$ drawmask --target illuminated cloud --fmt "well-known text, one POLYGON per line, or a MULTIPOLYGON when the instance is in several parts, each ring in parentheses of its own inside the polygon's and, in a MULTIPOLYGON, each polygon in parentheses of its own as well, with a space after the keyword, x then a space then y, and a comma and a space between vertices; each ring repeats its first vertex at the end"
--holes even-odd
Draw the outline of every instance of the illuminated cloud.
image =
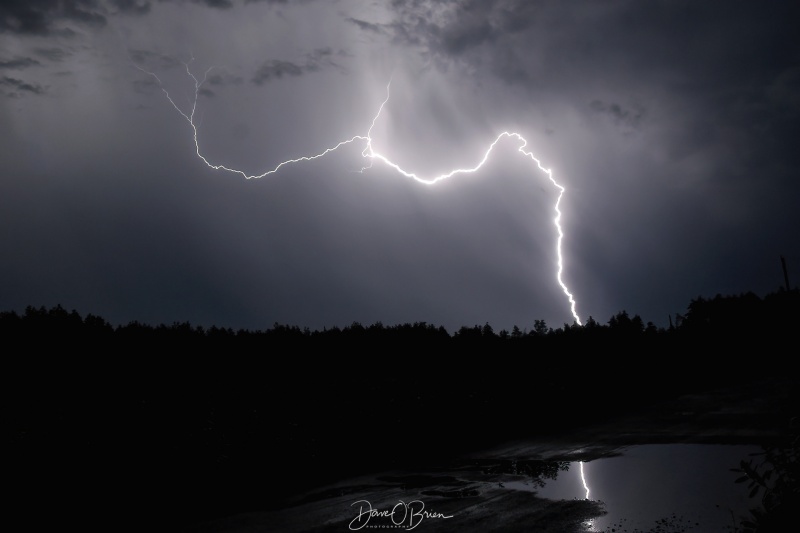
POLYGON ((373 150, 418 176, 435 176, 473 161, 502 131, 518 132, 567 191, 562 202, 566 285, 579 296, 581 314, 603 322, 622 309, 663 326, 696 295, 773 289, 783 281, 778 257, 795 255, 798 154, 792 143, 800 132, 796 27, 798 8, 785 2, 763 7, 685 3, 513 1, 310 2, 46 1, 5 3, 0 7, 2 154, 10 179, 2 181, 2 226, 16 229, 18 219, 32 222, 22 231, 3 234, 3 248, 16 251, 0 268, 0 275, 15 280, 5 297, 6 307, 60 303, 115 318, 178 319, 252 326, 279 321, 316 326, 352 320, 425 320, 453 327, 489 322, 498 330, 544 318, 554 327, 572 319, 553 280, 553 187, 530 181, 529 166, 513 164, 516 146, 503 141, 481 172, 420 188, 382 163, 361 174, 363 144, 351 143, 327 157, 283 168, 279 177, 261 182, 221 178, 193 156, 192 130, 165 101, 160 84, 131 67, 131 62, 158 75, 180 108, 187 111, 196 91, 182 64, 192 58, 195 73, 214 67, 198 94, 199 151, 211 162, 256 175, 287 160, 318 153, 355 134, 365 136, 391 76, 393 99, 372 132, 373 150))

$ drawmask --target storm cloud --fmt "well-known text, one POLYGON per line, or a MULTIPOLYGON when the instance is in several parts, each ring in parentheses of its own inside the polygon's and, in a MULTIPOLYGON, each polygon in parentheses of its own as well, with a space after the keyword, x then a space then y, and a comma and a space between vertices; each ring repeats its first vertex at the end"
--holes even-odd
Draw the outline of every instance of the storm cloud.
POLYGON ((20 92, 25 92, 40 95, 45 92, 45 88, 37 84, 6 76, 0 78, 0 86, 4 86, 13 89, 8 95, 15 96, 19 96, 20 92))
POLYGON ((800 123, 800 46, 795 25, 800 9, 791 3, 603 2, 476 0, 363 2, 56 0, 39 2, 5 2, 0 9, 0 113, 4 122, 0 151, 9 168, 0 189, 1 243, 7 251, 0 275, 13 282, 0 297, 2 308, 61 304, 117 321, 190 322, 260 328, 277 322, 317 328, 337 324, 425 320, 450 329, 489 322, 498 330, 543 319, 555 326, 576 320, 557 275, 560 250, 563 282, 575 299, 577 314, 603 322, 622 309, 663 326, 695 296, 773 290, 782 284, 781 255, 792 270, 800 263, 796 140, 800 123), (428 184, 417 182, 478 165, 491 147, 482 167, 428 184), (563 239, 554 224, 558 200, 563 239))
POLYGON ((279 60, 270 60, 265 62, 256 72, 253 76, 251 81, 257 85, 262 85, 270 81, 287 77, 297 77, 312 72, 316 72, 325 67, 332 67, 341 68, 337 63, 333 61, 334 53, 330 48, 321 48, 305 55, 304 61, 300 63, 294 63, 289 61, 279 60))
POLYGON ((35 2, 30 2, 23 0, 9 0, 0 4, 0 32, 37 35, 62 34, 70 31, 60 26, 65 23, 77 23, 85 26, 97 28, 104 26, 107 21, 100 3, 94 0, 73 0, 65 3, 59 0, 43 0, 35 2))
POLYGON ((11 69, 15 70, 29 68, 27 67, 42 65, 39 62, 31 58, 15 58, 17 59, 2 61, 4 60, 0 60, 0 69, 11 69))

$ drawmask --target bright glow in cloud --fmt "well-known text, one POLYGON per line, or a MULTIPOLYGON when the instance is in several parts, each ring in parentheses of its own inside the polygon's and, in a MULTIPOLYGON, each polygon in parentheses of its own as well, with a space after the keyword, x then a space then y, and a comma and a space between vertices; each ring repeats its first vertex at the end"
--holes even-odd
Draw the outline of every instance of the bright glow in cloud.
POLYGON ((195 118, 200 91, 213 67, 206 70, 202 79, 198 79, 189 68, 194 58, 184 64, 186 73, 194 81, 194 97, 189 112, 182 110, 175 102, 157 75, 135 64, 136 68, 155 79, 168 100, 178 113, 186 119, 192 129, 197 156, 209 167, 215 170, 222 170, 241 175, 246 179, 257 179, 276 173, 283 167, 291 164, 318 159, 346 145, 363 141, 366 145, 362 152, 362 156, 369 160, 369 166, 362 168, 362 172, 369 169, 376 160, 384 164, 404 176, 425 185, 431 185, 456 175, 476 172, 486 163, 496 145, 502 140, 508 138, 519 142, 518 152, 535 163, 538 170, 546 174, 548 179, 559 191, 554 207, 555 215, 553 221, 557 231, 556 251, 558 259, 556 277, 558 283, 569 302, 571 313, 577 324, 583 325, 576 309, 576 301, 563 280, 564 263, 562 249, 563 231, 561 225, 561 216, 560 203, 566 189, 553 178, 551 170, 543 167, 540 161, 529 151, 525 149, 527 142, 519 133, 505 131, 499 134, 489 146, 478 163, 471 167, 457 168, 445 173, 432 177, 422 177, 405 169, 384 155, 374 150, 372 142, 372 131, 389 100, 391 81, 387 86, 387 93, 372 121, 366 135, 356 135, 316 154, 283 161, 272 169, 256 175, 251 175, 243 171, 222 165, 216 165, 207 160, 200 150, 198 138, 198 130, 195 118))

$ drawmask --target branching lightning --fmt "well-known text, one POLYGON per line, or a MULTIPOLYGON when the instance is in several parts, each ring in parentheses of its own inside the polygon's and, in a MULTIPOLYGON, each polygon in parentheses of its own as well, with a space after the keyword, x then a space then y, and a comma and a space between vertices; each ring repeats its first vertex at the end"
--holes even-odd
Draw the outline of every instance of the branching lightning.
POLYGON ((134 63, 137 69, 155 79, 170 104, 189 124, 192 129, 196 154, 207 166, 215 170, 222 170, 241 175, 246 179, 262 178, 278 172, 282 167, 296 163, 315 160, 352 143, 359 142, 366 143, 361 155, 370 162, 362 168, 362 172, 372 167, 373 162, 379 161, 404 176, 425 185, 433 185, 438 182, 457 175, 476 172, 486 163, 496 145, 504 138, 516 139, 520 144, 517 151, 535 163, 537 168, 546 174, 549 180, 558 191, 558 196, 554 206, 555 216, 553 220, 558 235, 556 244, 557 260, 556 278, 559 285, 569 301, 571 313, 578 325, 583 325, 576 310, 576 301, 562 278, 564 268, 563 264, 562 243, 564 235, 561 225, 561 215, 560 204, 565 191, 564 187, 553 178, 551 170, 543 167, 540 161, 530 151, 526 150, 527 142, 519 133, 505 131, 499 134, 489 146, 476 165, 466 168, 458 168, 437 176, 426 178, 406 170, 373 148, 372 131, 389 101, 391 81, 387 84, 386 95, 372 121, 366 135, 356 135, 316 154, 283 161, 273 168, 257 175, 251 175, 241 170, 211 163, 201 152, 198 139, 198 129, 195 118, 200 91, 213 67, 208 68, 200 80, 189 68, 193 58, 184 63, 185 71, 194 83, 194 97, 188 112, 177 105, 157 75, 134 63))

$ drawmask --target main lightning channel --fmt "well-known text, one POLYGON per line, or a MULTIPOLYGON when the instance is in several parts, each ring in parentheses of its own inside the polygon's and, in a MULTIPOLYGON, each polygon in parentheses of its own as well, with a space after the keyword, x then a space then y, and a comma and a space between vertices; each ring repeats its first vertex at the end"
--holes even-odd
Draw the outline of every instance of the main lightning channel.
POLYGON ((134 63, 135 67, 155 80, 171 105, 189 124, 192 129, 196 155, 211 169, 222 170, 240 175, 246 179, 259 179, 275 173, 285 166, 297 163, 315 160, 335 151, 344 146, 360 141, 366 143, 361 155, 370 163, 361 169, 362 172, 372 167, 373 162, 379 161, 404 176, 425 185, 433 185, 438 182, 460 174, 474 173, 484 166, 496 145, 505 138, 516 139, 520 144, 517 151, 536 164, 537 168, 547 175, 548 179, 559 192, 554 207, 556 214, 553 221, 557 231, 556 251, 557 255, 557 268, 556 277, 559 285, 569 301, 571 313, 577 324, 583 325, 576 309, 577 304, 574 297, 563 280, 564 263, 562 251, 562 243, 564 235, 561 223, 562 212, 559 207, 566 189, 554 179, 551 170, 542 166, 541 161, 526 149, 527 140, 518 133, 506 131, 499 134, 490 144, 477 164, 471 167, 454 169, 448 172, 429 178, 425 178, 406 170, 386 156, 376 151, 373 146, 372 131, 389 101, 391 81, 387 84, 386 95, 372 121, 366 135, 356 135, 340 142, 314 155, 298 157, 281 162, 275 167, 260 174, 249 174, 241 170, 218 164, 211 163, 201 152, 198 139, 199 133, 195 118, 200 91, 213 67, 208 68, 200 79, 191 71, 190 64, 195 58, 191 58, 184 66, 187 74, 194 83, 194 97, 188 112, 183 110, 174 100, 158 76, 153 72, 149 71, 134 63))
POLYGON ((590 492, 585 475, 584 468, 584 463, 585 462, 581 461, 579 463, 581 480, 584 488, 586 492, 585 495, 585 499, 588 500, 589 498, 590 492))

